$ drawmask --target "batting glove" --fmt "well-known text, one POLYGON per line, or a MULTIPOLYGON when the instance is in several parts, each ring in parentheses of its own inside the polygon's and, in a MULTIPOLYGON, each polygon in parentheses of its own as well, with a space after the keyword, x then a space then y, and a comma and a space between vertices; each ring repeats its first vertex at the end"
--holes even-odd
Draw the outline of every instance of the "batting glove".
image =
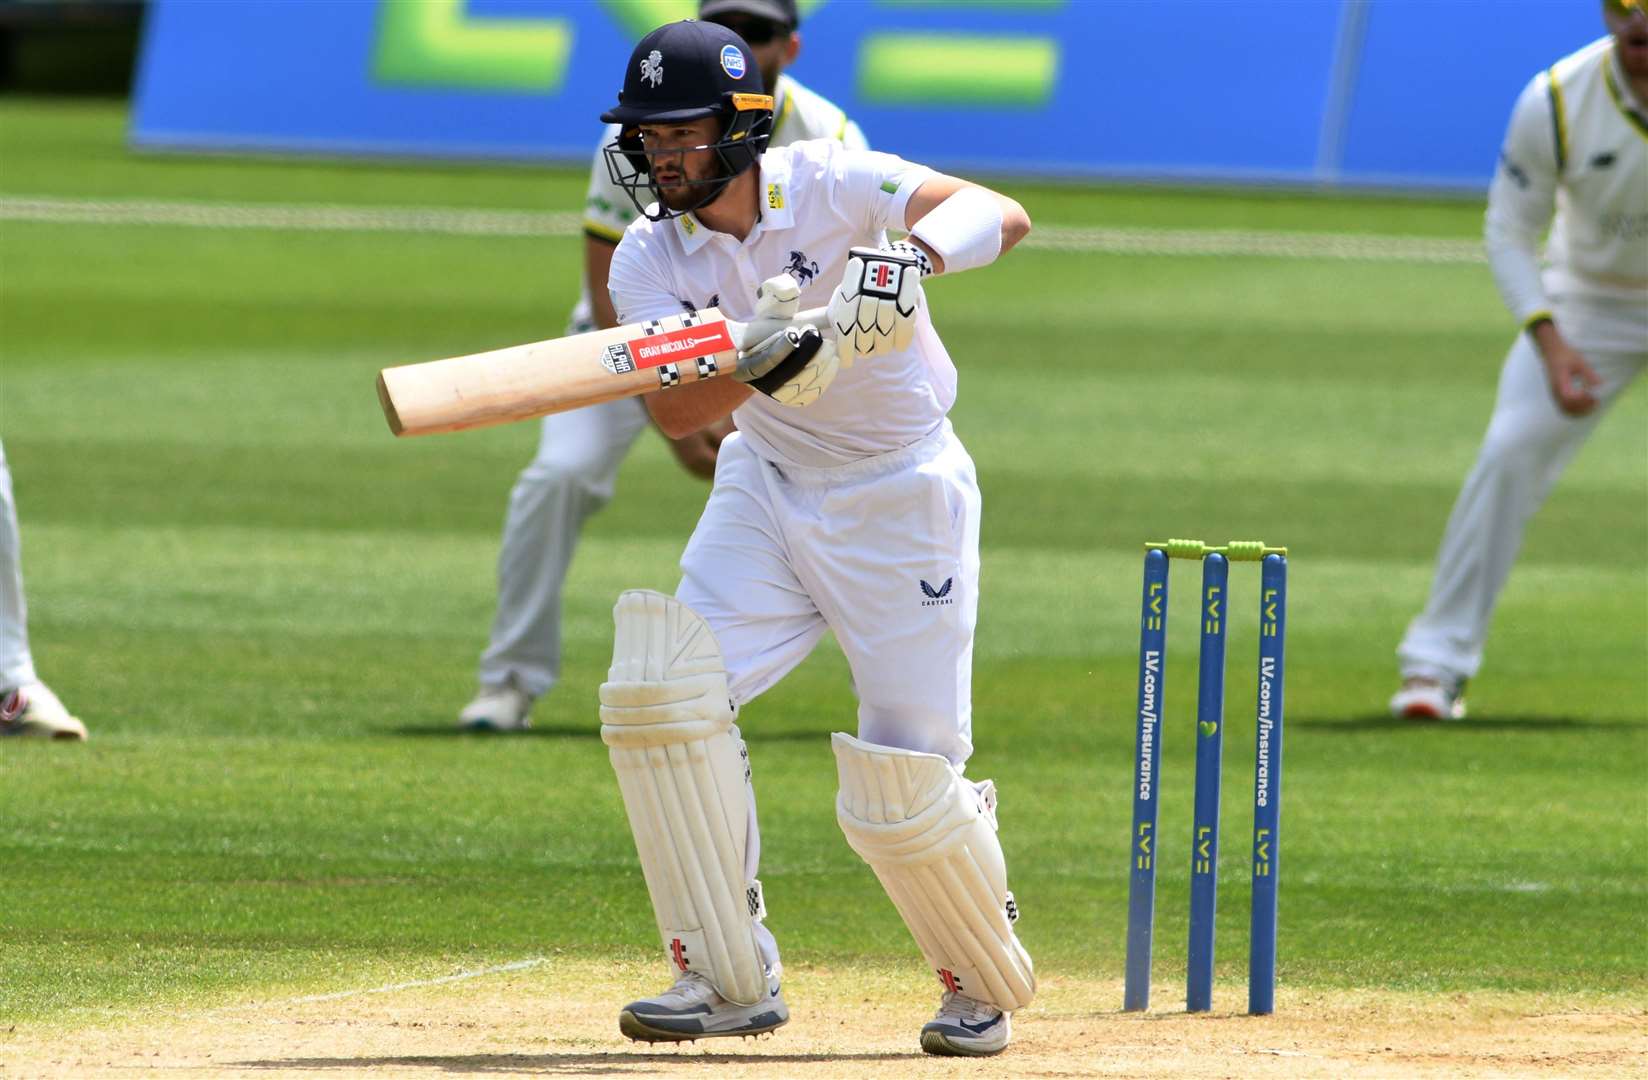
POLYGON ((850 362, 852 357, 871 358, 910 347, 922 294, 918 278, 931 269, 926 254, 915 246, 902 241, 885 248, 852 247, 844 278, 833 294, 828 307, 829 319, 850 362))
POLYGON ((804 325, 780 330, 740 354, 734 377, 786 406, 803 407, 817 401, 833 381, 839 367, 839 359, 835 346, 814 326, 804 325))

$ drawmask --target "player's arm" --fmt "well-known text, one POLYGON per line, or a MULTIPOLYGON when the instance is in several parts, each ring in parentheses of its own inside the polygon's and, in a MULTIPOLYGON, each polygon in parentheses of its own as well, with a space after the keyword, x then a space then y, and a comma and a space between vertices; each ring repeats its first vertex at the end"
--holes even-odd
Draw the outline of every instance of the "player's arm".
MULTIPOLYGON (((586 284, 591 302, 592 316, 598 328, 608 328, 620 325, 608 290, 608 280, 613 256, 618 244, 586 230, 584 252, 586 284)), ((689 472, 704 479, 713 478, 719 445, 732 428, 723 415, 720 423, 703 425, 677 437, 662 429, 679 464, 689 472)))
POLYGON ((921 247, 932 261, 932 274, 984 266, 1007 252, 1028 234, 1032 224, 1026 211, 1015 199, 953 176, 934 173, 909 198, 903 219, 911 242, 921 247))
POLYGON ((1017 244, 1031 229, 1030 217, 1016 200, 971 182, 903 162, 886 154, 843 154, 837 172, 845 210, 868 208, 861 221, 870 232, 904 228, 908 237, 879 248, 853 247, 843 279, 832 295, 828 315, 844 357, 871 358, 911 346, 923 299, 918 279, 932 274, 984 267, 1017 244))
MULTIPOLYGON (((613 182, 602 150, 598 148, 592 161, 584 214, 584 267, 586 294, 590 298, 592 318, 597 328, 604 329, 620 325, 608 291, 608 279, 613 256, 627 226, 633 218, 627 194, 613 182)), ((719 445, 731 429, 730 423, 667 440, 679 464, 690 473, 705 479, 712 479, 719 445)), ((603 134, 602 145, 615 139, 619 129, 610 126, 603 134)))
POLYGON ((705 380, 664 393, 648 395, 645 402, 653 420, 664 434, 671 439, 681 438, 709 425, 724 420, 750 396, 751 390, 746 384, 730 379, 719 378, 705 380))
MULTIPOLYGON (((722 419, 747 400, 753 388, 788 406, 803 406, 817 399, 833 380, 839 364, 834 344, 813 325, 790 326, 799 311, 800 287, 787 273, 762 283, 757 292, 754 321, 741 327, 736 367, 723 378, 699 380, 650 396, 647 404, 651 417, 669 438, 679 438, 722 419)), ((660 267, 658 255, 642 252, 644 244, 631 232, 615 251, 608 281, 614 311, 624 325, 679 313, 680 307, 660 267)))
POLYGON ((1582 355, 1568 343, 1554 319, 1553 309, 1540 278, 1539 249, 1554 216, 1556 192, 1567 164, 1565 120, 1558 107, 1560 87, 1553 87, 1548 73, 1535 78, 1522 92, 1514 109, 1490 191, 1484 227, 1484 243, 1493 276, 1507 307, 1533 340, 1545 367, 1554 402, 1566 413, 1577 416, 1590 412, 1598 404, 1593 393, 1601 379, 1582 355))

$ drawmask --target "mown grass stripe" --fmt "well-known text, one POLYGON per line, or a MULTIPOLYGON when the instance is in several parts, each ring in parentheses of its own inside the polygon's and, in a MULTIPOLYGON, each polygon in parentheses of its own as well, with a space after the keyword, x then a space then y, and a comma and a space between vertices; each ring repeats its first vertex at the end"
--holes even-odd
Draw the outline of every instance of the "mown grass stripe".
MULTIPOLYGON (((295 231, 346 231, 564 237, 577 235, 583 227, 580 215, 569 212, 481 210, 434 207, 387 207, 221 203, 149 200, 13 197, 0 198, 0 220, 69 224, 162 226, 295 231)), ((1024 243, 1028 249, 1141 256, 1237 256, 1414 263, 1484 263, 1480 241, 1473 239, 1302 231, 1091 227, 1041 226, 1024 243)))

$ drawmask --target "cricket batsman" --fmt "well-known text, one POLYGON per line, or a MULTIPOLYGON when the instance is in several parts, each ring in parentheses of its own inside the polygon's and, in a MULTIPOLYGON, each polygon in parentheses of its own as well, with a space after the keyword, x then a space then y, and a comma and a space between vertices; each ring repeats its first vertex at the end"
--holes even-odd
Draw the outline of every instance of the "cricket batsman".
POLYGON ((629 60, 617 106, 601 117, 621 130, 606 152, 613 176, 642 213, 617 246, 607 281, 619 322, 642 322, 717 303, 728 317, 774 328, 749 340, 735 372, 648 395, 648 409, 667 435, 692 431, 732 414, 739 429, 721 444, 712 493, 680 561, 682 577, 674 597, 638 589, 617 598, 612 668, 600 691, 602 732, 615 768, 674 985, 620 1010, 619 1029, 633 1040, 672 1041, 766 1033, 787 1022, 778 945, 768 928, 758 872, 760 841, 748 754, 736 723, 742 709, 785 676, 832 630, 849 662, 859 702, 855 733, 831 736, 840 784, 834 812, 848 842, 879 878, 940 984, 939 1010, 919 1031, 922 1048, 936 1055, 993 1055, 1008 1046, 1011 1015, 1035 994, 1033 964, 1015 934, 993 784, 963 775, 972 748, 971 661, 978 600, 980 497, 972 461, 948 423, 958 375, 925 309, 921 278, 985 268, 1029 232, 1029 218, 1012 198, 896 157, 817 139, 769 149, 774 116, 748 45, 726 27, 688 20, 663 26, 644 37, 629 60), (828 307, 827 331, 782 329, 797 310, 828 307))

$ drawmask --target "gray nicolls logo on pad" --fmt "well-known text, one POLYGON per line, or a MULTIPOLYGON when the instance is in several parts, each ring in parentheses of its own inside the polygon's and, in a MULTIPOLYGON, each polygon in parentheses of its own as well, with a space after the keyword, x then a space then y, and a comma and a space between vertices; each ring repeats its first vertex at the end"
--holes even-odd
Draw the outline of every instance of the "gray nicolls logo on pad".
POLYGON ((663 76, 662 67, 662 56, 660 51, 652 50, 640 66, 641 72, 641 77, 649 81, 650 85, 655 88, 661 85, 663 76))

